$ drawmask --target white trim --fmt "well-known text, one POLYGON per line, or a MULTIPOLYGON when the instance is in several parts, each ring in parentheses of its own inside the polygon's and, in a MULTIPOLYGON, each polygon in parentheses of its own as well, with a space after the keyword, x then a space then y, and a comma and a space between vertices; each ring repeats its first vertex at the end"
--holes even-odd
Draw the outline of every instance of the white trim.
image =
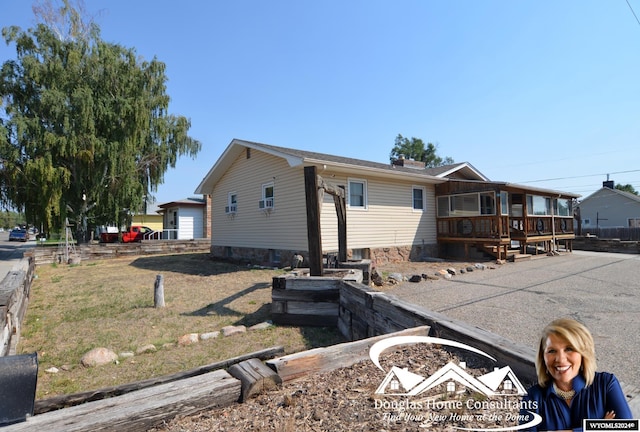
POLYGON ((347 192, 348 202, 347 204, 348 208, 356 210, 368 210, 367 184, 367 180, 363 179, 355 178, 347 178, 347 192), (353 183, 362 184, 363 188, 362 196, 363 202, 362 206, 357 205, 356 207, 351 204, 351 184, 353 183))
POLYGON ((411 207, 413 212, 422 212, 426 211, 426 186, 412 185, 411 192, 411 207), (422 192, 422 208, 418 209, 419 208, 415 208, 414 195, 414 190, 421 190, 422 192))

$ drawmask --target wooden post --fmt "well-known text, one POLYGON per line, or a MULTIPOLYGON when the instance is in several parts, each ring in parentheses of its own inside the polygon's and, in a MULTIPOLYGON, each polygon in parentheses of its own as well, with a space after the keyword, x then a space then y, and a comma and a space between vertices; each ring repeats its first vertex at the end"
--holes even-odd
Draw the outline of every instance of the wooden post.
POLYGON ((345 193, 344 188, 341 187, 342 192, 341 196, 337 194, 333 195, 337 216, 338 238, 338 244, 339 248, 338 259, 339 262, 346 262, 347 258, 347 235, 346 214, 345 193))
POLYGON ((234 365, 228 369, 228 373, 237 379, 241 381, 241 393, 240 402, 244 402, 253 396, 262 393, 266 391, 275 389, 282 384, 282 379, 275 371, 258 359, 253 358, 234 365))
POLYGON ((322 251, 319 204, 318 198, 316 168, 315 166, 304 167, 305 190, 307 218, 308 246, 309 252, 310 276, 323 276, 322 255, 322 251))
POLYGON ((156 279, 154 286, 154 308, 160 308, 165 307, 164 295, 163 276, 157 274, 156 279))

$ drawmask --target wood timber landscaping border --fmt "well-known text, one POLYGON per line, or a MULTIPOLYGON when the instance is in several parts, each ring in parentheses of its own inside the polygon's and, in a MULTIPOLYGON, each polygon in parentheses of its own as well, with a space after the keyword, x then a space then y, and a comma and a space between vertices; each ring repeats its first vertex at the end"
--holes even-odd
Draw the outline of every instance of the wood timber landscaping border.
POLYGON ((500 336, 403 301, 392 295, 374 290, 356 280, 302 276, 298 272, 274 278, 272 294, 273 319, 276 324, 317 325, 327 326, 336 325, 344 337, 352 341, 391 333, 420 326, 429 326, 431 335, 468 344, 493 356, 500 365, 509 365, 518 376, 532 382, 536 381, 534 362, 535 354, 533 349, 520 345, 500 336))

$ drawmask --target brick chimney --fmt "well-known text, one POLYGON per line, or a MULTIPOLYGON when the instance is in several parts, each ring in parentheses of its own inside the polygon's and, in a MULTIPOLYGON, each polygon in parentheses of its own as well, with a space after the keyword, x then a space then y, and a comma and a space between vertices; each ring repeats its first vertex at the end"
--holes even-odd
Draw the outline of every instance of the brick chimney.
POLYGON ((393 160, 393 165, 416 169, 425 169, 425 162, 417 161, 416 161, 412 159, 407 159, 403 156, 405 155, 400 155, 398 159, 393 160))

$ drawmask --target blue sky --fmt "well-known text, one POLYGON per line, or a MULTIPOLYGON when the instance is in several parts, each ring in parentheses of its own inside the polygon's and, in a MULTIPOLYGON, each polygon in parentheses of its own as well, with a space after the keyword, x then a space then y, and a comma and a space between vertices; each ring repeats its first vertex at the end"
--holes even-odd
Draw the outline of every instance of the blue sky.
MULTIPOLYGON (((191 135, 204 145, 196 159, 181 158, 155 194, 159 203, 189 197, 233 138, 387 163, 397 133, 437 144, 439 155, 470 163, 491 179, 578 193, 585 197, 600 188, 608 173, 616 183, 631 184, 640 191, 640 26, 629 5, 640 17, 640 0, 414 0, 233 1, 85 0, 86 8, 93 13, 105 40, 135 48, 143 58, 165 61, 171 112, 191 118, 191 135)), ((14 24, 26 29, 35 23, 30 0, 0 0, 0 27, 14 24)), ((0 63, 15 56, 15 48, 0 42, 0 63)))

